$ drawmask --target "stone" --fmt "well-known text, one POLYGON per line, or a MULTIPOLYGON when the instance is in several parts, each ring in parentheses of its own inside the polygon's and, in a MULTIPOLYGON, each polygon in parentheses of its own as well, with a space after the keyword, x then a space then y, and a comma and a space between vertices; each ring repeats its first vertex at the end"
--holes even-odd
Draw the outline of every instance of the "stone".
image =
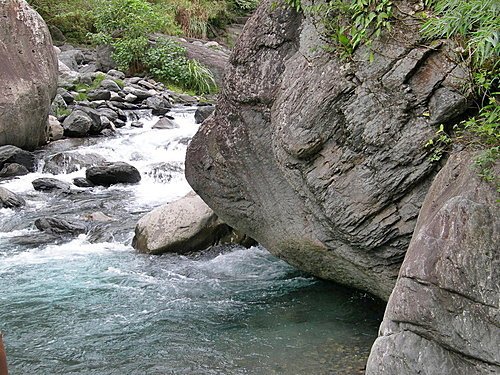
POLYGON ((215 107, 210 105, 206 106, 198 106, 195 112, 195 123, 200 124, 207 118, 212 114, 215 109, 215 107))
POLYGON ((147 98, 144 102, 144 103, 147 107, 152 109, 152 114, 155 115, 164 115, 169 112, 171 108, 171 104, 168 100, 161 96, 154 96, 147 98))
POLYGON ((468 100, 463 95, 458 92, 453 91, 445 87, 438 88, 431 98, 429 104, 430 119, 433 124, 440 124, 449 122, 462 114, 468 109, 468 100))
POLYGON ((85 221, 102 222, 108 222, 115 221, 115 219, 107 215, 100 211, 97 211, 92 213, 84 215, 84 219, 85 221))
POLYGON ((135 229, 135 234, 132 246, 142 252, 153 254, 172 253, 187 253, 202 250, 217 244, 242 242, 244 236, 233 234, 232 228, 221 221, 199 196, 192 192, 176 201, 159 207, 144 216, 139 221, 135 229))
POLYGON ((155 95, 157 93, 150 90, 146 90, 137 88, 130 86, 126 86, 123 88, 123 92, 136 96, 138 100, 142 100, 146 99, 155 95))
POLYGON ((96 47, 96 59, 95 63, 99 71, 106 72, 109 74, 109 71, 115 69, 116 65, 112 57, 113 50, 111 46, 107 45, 100 45, 96 47))
POLYGON ((95 185, 85 178, 81 177, 78 177, 73 179, 73 184, 78 187, 85 188, 90 187, 94 187, 95 185))
POLYGON ((32 184, 35 190, 39 191, 48 192, 57 191, 66 192, 70 192, 70 184, 66 182, 53 178, 39 178, 32 181, 32 184))
POLYGON ((88 100, 92 101, 101 100, 109 100, 111 97, 110 91, 109 91, 105 89, 97 89, 92 91, 91 91, 87 94, 88 100))
POLYGON ((20 176, 25 175, 29 173, 28 169, 24 166, 16 163, 6 163, 0 171, 0 178, 4 178, 20 176))
POLYGON ((122 72, 114 69, 112 69, 106 72, 107 75, 115 79, 119 79, 124 80, 125 78, 125 73, 122 72))
POLYGON ((118 113, 113 110, 109 108, 99 108, 97 111, 97 113, 101 116, 107 117, 110 121, 114 121, 118 119, 118 113))
POLYGON ((119 85, 114 81, 110 79, 105 79, 101 82, 100 87, 104 90, 115 92, 117 92, 121 91, 121 89, 119 85))
POLYGON ((138 97, 137 96, 130 93, 129 93, 123 98, 126 102, 131 103, 133 103, 138 100, 138 97))
POLYGON ((429 159, 430 150, 423 147, 436 131, 429 118, 421 114, 429 112, 429 100, 442 86, 454 92, 458 89, 447 79, 460 60, 451 58, 454 47, 445 41, 434 49, 422 45, 418 28, 405 13, 398 13, 391 32, 373 41, 374 61, 368 62, 365 48, 356 49, 350 61, 342 60, 324 50, 322 37, 311 14, 300 14, 285 7, 272 7, 273 0, 263 0, 250 18, 230 57, 214 113, 206 119, 189 145, 186 158, 186 177, 193 188, 225 223, 254 238, 272 253, 298 268, 319 277, 363 290, 387 300, 396 282, 398 272, 411 238, 419 210, 439 165, 429 159))
POLYGON ((69 137, 82 137, 86 135, 89 131, 92 125, 92 120, 88 114, 82 110, 78 109, 73 111, 63 122, 64 134, 69 137))
POLYGON ((0 206, 4 208, 15 208, 20 207, 25 205, 25 201, 23 198, 7 189, 2 187, 0 187, 0 206))
POLYGON ((0 25, 0 88, 0 141, 0 145, 13 145, 26 149, 34 149, 46 141, 46 127, 50 104, 56 95, 58 66, 57 59, 52 43, 48 28, 40 16, 24 0, 2 0, 0 4, 0 14, 2 18, 0 25))
POLYGON ((88 107, 82 107, 84 106, 80 107, 79 108, 79 109, 86 113, 89 117, 91 120, 91 125, 88 131, 88 134, 97 135, 101 133, 109 124, 109 122, 102 123, 101 119, 101 115, 99 111, 88 107))
POLYGON ((79 64, 83 62, 84 59, 82 51, 76 49, 73 49, 69 50, 63 51, 58 55, 59 60, 72 70, 74 71, 78 71, 79 64))
POLYGON ((86 178, 95 185, 108 186, 120 183, 138 183, 141 179, 139 171, 134 167, 124 162, 116 162, 112 163, 105 163, 101 165, 91 167, 86 170, 86 178))
POLYGON ((5 164, 15 163, 23 166, 32 173, 35 168, 35 158, 33 154, 29 151, 23 150, 18 147, 11 145, 7 145, 3 146, 0 146, 0 169, 2 169, 5 164))
POLYGON ((167 183, 171 181, 174 177, 174 176, 178 175, 184 171, 181 164, 165 162, 161 162, 153 165, 144 173, 152 178, 156 182, 167 183))
POLYGON ((92 153, 87 153, 83 154, 76 152, 61 152, 48 156, 44 161, 43 172, 52 174, 71 173, 83 168, 87 168, 96 165, 105 163, 106 159, 98 154, 92 153))
POLYGON ((180 127, 174 121, 166 117, 162 117, 164 118, 161 118, 154 124, 152 128, 155 129, 174 129, 180 127))
POLYGON ((389 300, 379 332, 379 337, 373 345, 367 366, 366 375, 394 375, 433 374, 475 375, 500 373, 499 331, 500 321, 499 310, 500 280, 499 248, 500 238, 500 209, 498 205, 498 195, 493 184, 483 182, 472 167, 475 155, 467 151, 453 153, 433 182, 421 209, 413 237, 404 261, 395 287, 389 300))
POLYGON ((62 88, 58 88, 57 93, 62 97, 66 104, 69 104, 67 105, 74 103, 74 95, 67 90, 61 87, 62 88))
POLYGON ((136 128, 143 128, 144 124, 140 121, 133 121, 130 125, 131 127, 136 128))
POLYGON ((77 235, 86 233, 88 231, 88 227, 84 222, 75 220, 66 220, 61 218, 49 217, 43 217, 35 220, 35 226, 41 231, 46 232, 51 234, 62 235, 77 235))
POLYGON ((48 122, 48 132, 47 130, 48 137, 48 141, 54 141, 62 139, 64 135, 64 128, 56 117, 49 115, 48 122))

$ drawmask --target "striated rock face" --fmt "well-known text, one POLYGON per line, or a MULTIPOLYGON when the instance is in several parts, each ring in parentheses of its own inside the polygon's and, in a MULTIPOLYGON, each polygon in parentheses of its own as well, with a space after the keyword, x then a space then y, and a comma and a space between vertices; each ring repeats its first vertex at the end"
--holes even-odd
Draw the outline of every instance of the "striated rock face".
MULTIPOLYGON (((416 31, 409 26, 396 24, 391 35, 374 44, 375 58, 373 64, 366 61, 367 50, 358 50, 351 62, 341 61, 321 48, 323 42, 312 20, 285 8, 272 6, 272 0, 265 0, 248 23, 230 58, 225 81, 214 115, 205 121, 188 148, 186 175, 192 187, 225 222, 254 238, 273 253, 299 268, 318 276, 368 291, 384 299, 389 297, 414 228, 419 209, 435 172, 424 145, 436 130, 432 125, 437 121, 450 120, 465 109, 466 100, 455 90, 465 73, 451 60, 448 45, 442 44, 431 48, 423 46, 416 31)), ((399 8, 404 11, 409 4, 400 1, 399 8)))
POLYGON ((498 245, 500 241, 500 211, 497 201, 498 195, 493 187, 479 180, 476 172, 471 168, 472 160, 470 153, 462 152, 452 156, 436 178, 426 198, 419 216, 416 228, 395 288, 390 298, 380 330, 380 336, 373 346, 367 368, 367 375, 439 375, 443 374, 466 375, 493 374, 500 373, 499 299, 500 291, 500 261, 498 245))
POLYGON ((50 104, 56 93, 58 65, 48 29, 41 17, 23 0, 0 0, 0 85, 1 89, 0 94, 0 145, 12 144, 22 148, 32 149, 46 141, 46 129, 50 104))

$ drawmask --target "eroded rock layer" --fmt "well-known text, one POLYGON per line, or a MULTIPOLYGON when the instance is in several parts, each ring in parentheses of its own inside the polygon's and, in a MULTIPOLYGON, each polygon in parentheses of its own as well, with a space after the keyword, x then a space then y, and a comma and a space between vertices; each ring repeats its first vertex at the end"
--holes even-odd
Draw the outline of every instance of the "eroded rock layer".
MULTIPOLYGON (((436 132, 435 123, 448 121, 464 110, 467 100, 457 91, 465 72, 451 59, 450 48, 443 43, 429 47, 422 44, 415 24, 403 19, 391 32, 373 45, 374 62, 367 62, 367 49, 358 50, 351 61, 340 59, 322 49, 324 43, 314 20, 266 0, 247 23, 243 33, 230 58, 224 86, 214 115, 205 121, 188 149, 186 175, 193 188, 225 222, 254 238, 273 253, 299 268, 318 276, 368 291, 384 299, 389 297, 414 228, 419 209, 435 172, 435 165, 430 161, 424 145, 436 132)), ((404 11, 409 4, 402 2, 398 7, 404 11)))

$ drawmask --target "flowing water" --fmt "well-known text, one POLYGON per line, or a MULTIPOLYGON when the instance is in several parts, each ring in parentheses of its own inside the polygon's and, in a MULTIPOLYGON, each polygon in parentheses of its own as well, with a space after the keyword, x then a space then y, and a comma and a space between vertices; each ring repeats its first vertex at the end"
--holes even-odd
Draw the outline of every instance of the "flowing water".
POLYGON ((376 335, 382 312, 380 304, 367 296, 303 274, 272 256, 263 248, 221 247, 190 256, 173 255, 151 256, 137 253, 130 245, 135 224, 142 215, 160 204, 175 200, 190 190, 183 176, 183 162, 187 143, 197 129, 193 118, 194 108, 180 107, 171 112, 180 128, 165 130, 150 129, 155 120, 143 113, 144 128, 123 127, 115 137, 56 141, 40 152, 40 172, 46 156, 62 151, 100 154, 110 161, 127 161, 141 170, 142 180, 138 185, 116 185, 110 188, 73 189, 69 194, 35 192, 30 182, 39 177, 53 177, 70 182, 75 177, 84 177, 84 169, 55 176, 38 172, 5 182, 1 185, 23 196, 28 204, 20 210, 0 209, 0 330, 4 332, 11 375, 38 374, 149 374, 153 375, 168 374, 288 374, 361 374, 370 347, 376 335), (99 210, 115 220, 95 226, 89 234, 66 238, 41 233, 33 225, 35 218, 51 216, 73 219, 83 217, 99 210))

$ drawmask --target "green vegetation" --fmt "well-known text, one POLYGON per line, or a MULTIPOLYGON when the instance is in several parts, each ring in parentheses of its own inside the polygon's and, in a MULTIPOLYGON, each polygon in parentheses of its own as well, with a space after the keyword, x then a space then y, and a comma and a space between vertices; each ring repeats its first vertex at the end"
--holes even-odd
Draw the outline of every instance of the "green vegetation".
POLYGON ((459 0, 427 0, 433 12, 422 28, 423 35, 430 39, 445 37, 454 39, 461 47, 463 62, 468 65, 472 73, 468 86, 476 98, 474 115, 459 124, 456 134, 456 139, 474 145, 483 150, 476 161, 479 173, 484 179, 495 184, 500 192, 500 176, 495 176, 492 168, 499 160, 500 138, 500 91, 499 87, 500 75, 500 3, 496 0, 471 0, 466 2, 459 0))

